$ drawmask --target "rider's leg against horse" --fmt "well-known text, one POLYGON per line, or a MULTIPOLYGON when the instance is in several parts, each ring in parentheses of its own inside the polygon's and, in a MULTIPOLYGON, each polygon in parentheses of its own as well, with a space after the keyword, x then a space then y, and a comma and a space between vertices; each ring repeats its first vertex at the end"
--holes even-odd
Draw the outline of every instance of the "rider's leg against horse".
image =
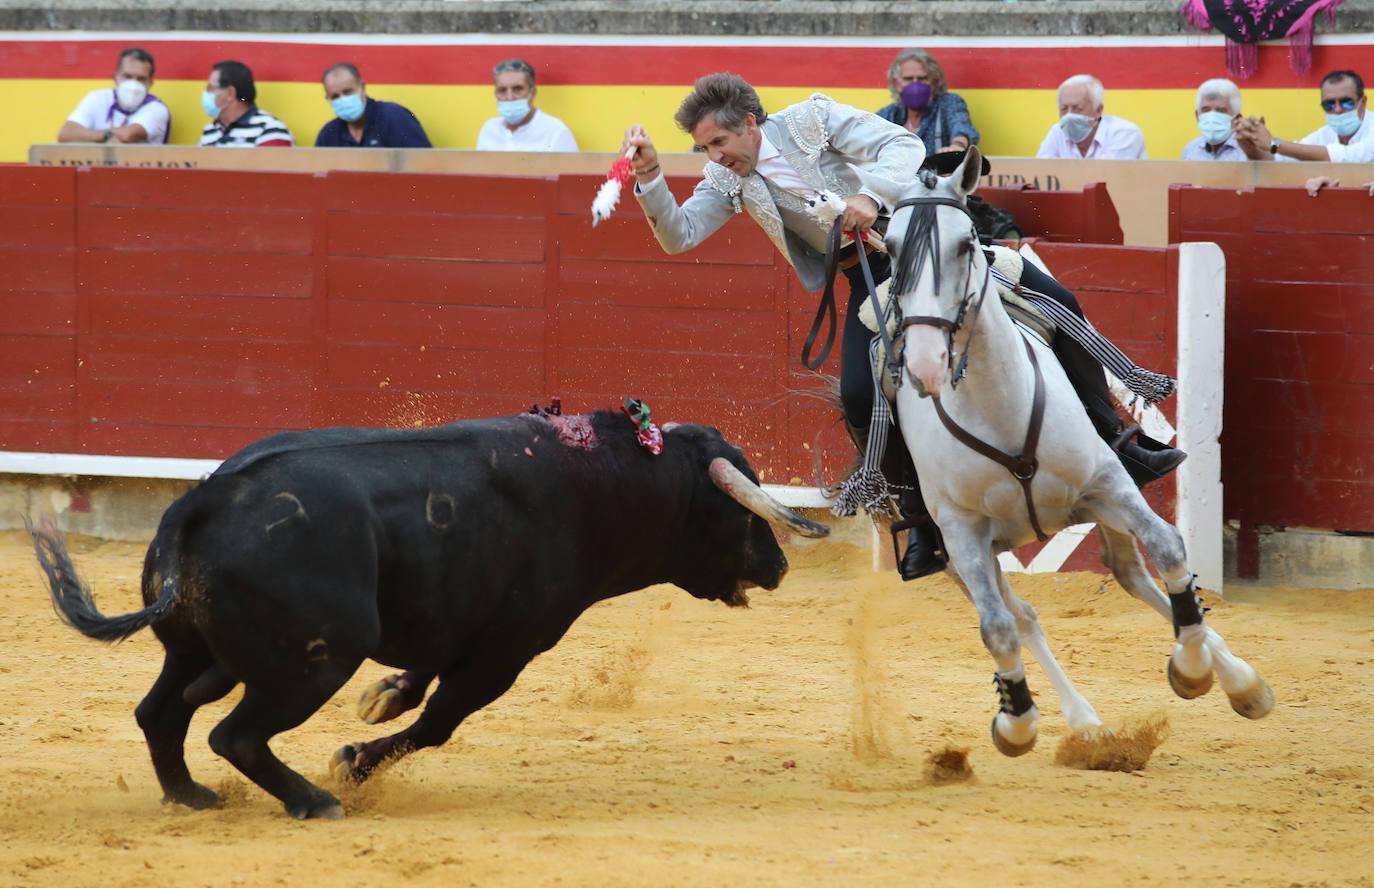
MULTIPOLYGON (((1115 409, 1102 366, 1072 337, 1060 335, 1055 337, 1053 351, 1064 369, 1098 434, 1114 447, 1134 481, 1140 485, 1167 475, 1187 456, 1183 451, 1163 446, 1151 441, 1154 447, 1145 447, 1133 440, 1118 441, 1124 425, 1115 409)), ((1074 295, 1060 283, 1028 261, 1024 266, 1021 283, 1030 289, 1045 294, 1081 317, 1085 317, 1074 295)))
MULTIPOLYGON (((840 396, 846 422, 861 453, 866 445, 873 406, 874 386, 869 357, 869 349, 873 335, 858 318, 859 309, 868 295, 861 268, 857 264, 844 270, 851 287, 842 336, 840 396)), ((890 428, 883 471, 891 481, 899 477, 904 486, 916 488, 914 502, 904 495, 898 500, 908 538, 905 550, 898 563, 899 571, 905 581, 943 570, 945 562, 941 554, 938 532, 920 497, 914 465, 895 423, 890 428), (905 466, 898 471, 892 470, 893 457, 899 453, 905 466)), ((889 259, 881 253, 874 253, 868 258, 875 285, 889 277, 889 259)))

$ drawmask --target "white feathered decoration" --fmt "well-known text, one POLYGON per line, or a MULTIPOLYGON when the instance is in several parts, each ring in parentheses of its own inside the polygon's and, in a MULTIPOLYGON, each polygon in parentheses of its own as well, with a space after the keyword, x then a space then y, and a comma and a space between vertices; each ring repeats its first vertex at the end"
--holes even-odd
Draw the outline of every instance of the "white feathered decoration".
POLYGON ((639 146, 631 146, 613 165, 606 180, 600 187, 592 204, 593 226, 610 217, 620 199, 622 188, 629 182, 633 175, 633 171, 630 165, 631 161, 639 146))

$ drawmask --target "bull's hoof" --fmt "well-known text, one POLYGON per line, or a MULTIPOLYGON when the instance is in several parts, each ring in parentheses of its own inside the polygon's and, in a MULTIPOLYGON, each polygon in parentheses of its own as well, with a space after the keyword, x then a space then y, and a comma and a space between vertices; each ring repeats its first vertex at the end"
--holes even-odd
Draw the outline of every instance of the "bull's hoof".
POLYGON ((401 675, 391 675, 373 684, 364 691, 358 702, 358 715, 366 724, 376 724, 393 719, 405 712, 407 708, 402 692, 403 689, 401 675))
POLYGON ((295 820, 318 819, 337 820, 344 819, 345 813, 341 803, 328 793, 324 793, 323 798, 296 805, 285 805, 287 811, 295 820))
POLYGON ((189 786, 178 790, 174 793, 168 792, 161 800, 163 804, 172 803, 184 805, 195 810, 204 810, 216 807, 220 804, 220 797, 216 792, 205 786, 193 781, 189 786))
POLYGON ((1207 693, 1212 687, 1214 678, 1213 673, 1210 669, 1194 679, 1184 675, 1177 669, 1173 655, 1169 661, 1167 673, 1170 686, 1179 697, 1185 699, 1194 699, 1207 693))
POLYGON ((357 767, 358 747, 354 745, 345 745, 337 750, 331 758, 330 767, 330 773, 339 783, 359 783, 366 778, 366 772, 357 767))
POLYGON ((998 729, 998 717, 1002 714, 1000 713, 992 719, 991 732, 993 742, 998 751, 1008 757, 1018 757, 1030 752, 1034 748, 1038 735, 1034 723, 1030 724, 1028 739, 1018 742, 1004 736, 998 729))
POLYGON ((1271 687, 1256 675, 1255 684, 1244 691, 1234 694, 1228 694, 1231 705, 1235 712, 1249 719, 1259 719, 1264 717, 1272 711, 1275 701, 1271 687))

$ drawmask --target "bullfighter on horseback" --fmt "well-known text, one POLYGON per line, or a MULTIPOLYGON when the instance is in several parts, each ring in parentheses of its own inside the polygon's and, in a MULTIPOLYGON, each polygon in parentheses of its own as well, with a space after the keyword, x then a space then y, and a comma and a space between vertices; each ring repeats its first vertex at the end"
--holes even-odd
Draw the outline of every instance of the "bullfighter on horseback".
MULTIPOLYGON (((635 192, 657 240, 669 254, 696 247, 738 212, 747 211, 786 257, 809 292, 824 289, 832 220, 868 239, 869 229, 881 228, 905 189, 914 183, 927 153, 917 136, 868 112, 841 104, 820 93, 770 116, 752 86, 738 76, 717 72, 700 78, 675 115, 675 122, 708 157, 703 179, 680 207, 667 186, 649 133, 638 123, 626 131, 623 150, 636 149, 631 163, 636 179, 635 192), (897 186, 897 193, 882 193, 862 186, 851 164, 872 171, 875 187, 897 186)), ((868 265, 875 285, 890 277, 890 262, 875 235, 862 258, 852 244, 837 259, 851 287, 842 336, 840 398, 847 426, 861 452, 865 450, 876 398, 869 348, 873 335, 858 316, 868 295, 863 266, 868 265)), ((1163 476, 1176 467, 1186 454, 1148 441, 1146 447, 1124 435, 1098 360, 1071 337, 1059 336, 1055 350, 1098 433, 1111 442, 1138 483, 1163 476)), ((937 531, 924 506, 909 455, 899 444, 886 448, 885 476, 903 479, 898 504, 909 539, 897 566, 903 579, 910 580, 941 570, 945 564, 937 531)), ((1020 284, 1083 318, 1073 294, 1027 262, 1020 284)), ((845 505, 851 515, 854 505, 873 506, 866 496, 845 505)))

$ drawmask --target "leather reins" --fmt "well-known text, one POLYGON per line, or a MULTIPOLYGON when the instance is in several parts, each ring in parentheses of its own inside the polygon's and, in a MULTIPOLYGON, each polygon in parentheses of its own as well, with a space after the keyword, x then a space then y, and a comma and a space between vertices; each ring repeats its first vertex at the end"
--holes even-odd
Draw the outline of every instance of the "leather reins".
MULTIPOLYGON (((1045 410, 1045 383, 1037 358, 1029 341, 1023 337, 1023 341, 1034 375, 1034 391, 1029 424, 1021 453, 1014 457, 981 440, 959 425, 946 412, 939 396, 931 396, 937 415, 948 432, 965 446, 1005 467, 1022 486, 1030 524, 1040 542, 1048 539, 1039 523, 1032 493, 1032 481, 1038 470, 1037 448, 1045 410)), ((932 326, 946 331, 952 361, 954 336, 963 325, 971 293, 961 301, 957 318, 952 320, 939 316, 915 316, 903 319, 902 330, 919 325, 932 326)), ((912 205, 943 205, 955 207, 968 215, 966 204, 957 200, 941 196, 905 198, 894 209, 912 205)), ((951 365, 951 375, 955 378, 962 375, 967 359, 968 348, 966 343, 957 373, 951 365)), ((980 309, 988 286, 990 274, 984 280, 975 314, 980 309)))

